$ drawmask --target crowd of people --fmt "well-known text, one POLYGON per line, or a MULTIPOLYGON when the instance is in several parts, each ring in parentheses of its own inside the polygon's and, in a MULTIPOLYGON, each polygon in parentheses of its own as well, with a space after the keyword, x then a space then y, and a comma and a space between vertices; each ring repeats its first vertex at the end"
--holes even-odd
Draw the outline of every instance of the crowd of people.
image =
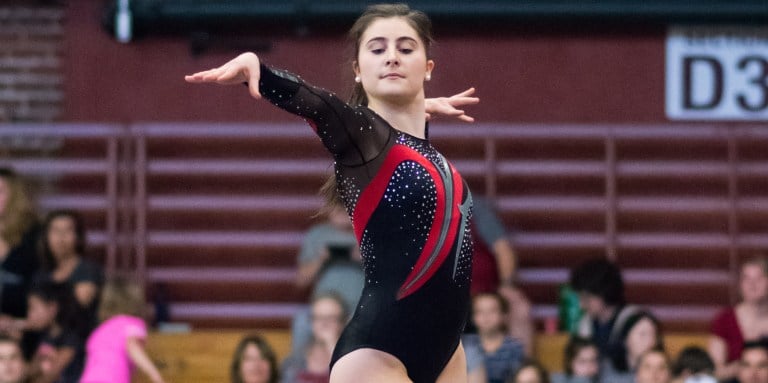
MULTIPOLYGON (((768 383, 768 257, 754 257, 741 264, 739 284, 740 303, 721 311, 712 321, 709 349, 692 346, 683 350, 673 362, 665 351, 662 324, 648 309, 626 302, 621 270, 603 257, 587 261, 571 271, 569 286, 578 294, 582 315, 563 351, 563 371, 550 374, 533 356, 533 327, 528 299, 515 287, 516 256, 503 226, 490 202, 479 198, 475 219, 476 267, 473 274, 471 311, 463 338, 470 383, 708 383, 713 382, 768 383)), ((84 258, 87 246, 84 219, 74 211, 52 211, 40 223, 20 177, 8 169, 0 169, 0 250, 2 275, 0 293, 0 383, 21 382, 130 382, 133 365, 157 383, 164 380, 143 349, 146 332, 144 292, 126 277, 106 280, 100 266, 84 258)), ((358 301, 363 285, 362 261, 347 213, 341 208, 327 210, 327 220, 308 230, 298 257, 297 287, 308 289, 312 301, 295 316, 291 331, 291 354, 280 364, 272 347, 259 335, 248 336, 237 346, 231 368, 231 382, 254 383, 318 383, 330 381, 329 363, 335 346, 358 301)))
POLYGON ((147 333, 144 290, 128 277, 121 276, 106 280, 101 266, 86 259, 87 241, 84 218, 76 211, 61 210, 51 211, 40 223, 23 179, 10 169, 0 169, 0 383, 130 382, 132 366, 136 366, 156 383, 164 381, 144 350, 143 341, 147 333))

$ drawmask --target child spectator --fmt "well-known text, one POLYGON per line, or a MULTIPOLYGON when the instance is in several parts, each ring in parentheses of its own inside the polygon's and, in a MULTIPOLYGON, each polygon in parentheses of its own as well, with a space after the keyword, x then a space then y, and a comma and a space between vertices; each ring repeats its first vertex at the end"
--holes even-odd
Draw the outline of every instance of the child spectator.
POLYGON ((544 367, 539 363, 533 360, 529 360, 524 362, 513 376, 507 383, 550 383, 548 373, 544 367))
POLYGON ((669 359, 663 350, 657 348, 646 352, 640 356, 636 375, 635 379, 635 383, 669 383, 671 379, 671 371, 669 359))
POLYGON ((743 349, 739 363, 739 368, 738 375, 739 383, 768 383, 768 344, 764 341, 750 341, 743 344, 743 349))
POLYGON ((243 338, 239 343, 233 357, 230 372, 231 383, 277 383, 279 378, 277 364, 277 359, 274 351, 267 341, 262 337, 258 335, 250 335, 243 338))
POLYGON ((22 383, 26 381, 26 374, 27 366, 22 354, 22 350, 18 341, 8 337, 0 336, 0 383, 22 383))
POLYGON ((143 342, 148 334, 143 316, 145 311, 144 291, 139 285, 121 277, 107 283, 103 288, 98 316, 101 323, 92 333, 88 339, 86 346, 87 353, 85 367, 80 383, 131 383, 132 365, 137 367, 154 383, 162 383, 163 380, 159 372, 144 350, 143 342))
POLYGON ((504 383, 517 369, 525 357, 523 346, 520 342, 510 337, 506 330, 508 309, 506 300, 497 293, 482 293, 475 296, 472 301, 472 319, 477 330, 477 334, 464 334, 463 341, 466 348, 478 348, 483 355, 487 378, 489 383, 504 383))
POLYGON ((674 377, 673 383, 718 383, 714 376, 714 364, 712 360, 705 350, 696 346, 689 346, 682 350, 677 359, 672 370, 674 377))
POLYGON ((67 290, 62 290, 51 284, 40 284, 30 291, 28 301, 28 313, 26 321, 26 328, 33 331, 38 331, 42 334, 42 338, 33 357, 30 377, 32 382, 44 382, 73 383, 77 382, 83 369, 84 353, 83 337, 85 330, 81 327, 80 314, 77 304, 67 290))
POLYGON ((599 352, 596 345, 590 340, 576 336, 572 336, 566 346, 564 354, 564 360, 565 374, 553 374, 552 379, 552 383, 594 383, 598 381, 599 373, 599 352))

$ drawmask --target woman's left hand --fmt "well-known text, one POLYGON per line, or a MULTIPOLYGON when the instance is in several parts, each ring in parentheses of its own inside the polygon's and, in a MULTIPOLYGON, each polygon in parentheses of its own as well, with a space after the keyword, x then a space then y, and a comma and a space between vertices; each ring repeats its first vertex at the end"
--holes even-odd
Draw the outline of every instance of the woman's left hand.
POLYGON ((427 121, 438 115, 449 116, 455 117, 462 121, 469 122, 474 122, 474 118, 465 114, 465 110, 457 109, 459 106, 478 104, 479 102, 479 98, 471 96, 475 93, 475 88, 469 88, 463 92, 447 97, 431 98, 425 99, 425 108, 427 121))

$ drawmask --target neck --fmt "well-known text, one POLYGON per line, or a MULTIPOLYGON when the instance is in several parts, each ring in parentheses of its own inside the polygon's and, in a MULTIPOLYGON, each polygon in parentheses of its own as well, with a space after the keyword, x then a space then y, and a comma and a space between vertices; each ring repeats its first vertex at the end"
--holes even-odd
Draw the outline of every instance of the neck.
POLYGON ((58 259, 57 264, 57 268, 60 268, 70 266, 75 263, 77 262, 78 258, 77 254, 72 253, 70 254, 63 255, 58 259))
POLYGON ((481 339, 490 341, 497 340, 504 337, 504 333, 502 331, 498 330, 489 330, 491 331, 487 331, 479 332, 481 339))
POLYGON ((742 302, 743 307, 752 312, 756 315, 761 316, 768 316, 768 299, 763 299, 758 301, 746 301, 742 302))
POLYGON ((422 90, 416 97, 409 101, 400 103, 387 100, 377 99, 369 97, 368 108, 374 111, 387 121, 393 127, 398 130, 419 138, 425 139, 425 113, 424 94, 422 90))

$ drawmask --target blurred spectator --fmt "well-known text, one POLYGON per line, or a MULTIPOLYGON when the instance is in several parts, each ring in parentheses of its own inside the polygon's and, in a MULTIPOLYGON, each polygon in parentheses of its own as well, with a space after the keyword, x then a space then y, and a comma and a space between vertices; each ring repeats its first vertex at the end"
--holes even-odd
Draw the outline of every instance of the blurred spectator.
POLYGON ((601 375, 601 381, 607 383, 633 382, 633 378, 638 367, 640 357, 650 350, 664 350, 662 332, 658 321, 651 313, 644 311, 639 311, 629 316, 619 329, 617 342, 608 345, 609 356, 603 364, 601 375))
POLYGON ((635 381, 637 383, 669 383, 671 379, 671 368, 669 359, 662 349, 653 349, 646 352, 640 356, 635 381))
POLYGON ((596 345, 590 340, 576 336, 572 336, 566 346, 564 354, 564 362, 565 374, 552 374, 552 383, 597 383, 600 371, 599 360, 599 352, 596 345))
POLYGON ((77 304, 67 290, 63 290, 51 284, 38 284, 29 293, 26 329, 42 332, 42 338, 33 357, 29 379, 33 382, 47 382, 70 383, 77 382, 83 369, 84 357, 84 347, 82 321, 77 304))
POLYGON ((739 368, 738 375, 739 383, 768 383, 768 344, 764 341, 750 341, 743 344, 743 349, 739 363, 739 368))
POLYGON ((42 266, 42 273, 35 279, 48 283, 52 283, 63 289, 69 290, 76 299, 78 303, 89 315, 92 326, 96 324, 96 312, 98 305, 98 297, 104 278, 101 267, 82 258, 86 248, 86 234, 85 227, 82 217, 74 211, 61 210, 49 213, 44 222, 41 240, 42 266))
MULTIPOLYGON (((312 297, 316 297, 328 292, 336 293, 343 299, 345 306, 351 310, 357 306, 364 284, 364 275, 361 256, 349 217, 341 204, 328 209, 326 222, 315 225, 307 233, 303 240, 298 260, 297 286, 302 287, 312 287, 312 297)), ((291 346, 292 350, 302 350, 311 338, 309 309, 305 309, 298 312, 294 318, 291 330, 292 335, 291 346)))
POLYGON ((18 341, 8 337, 0 336, 0 383, 22 383, 26 381, 26 371, 27 369, 26 362, 22 354, 22 350, 18 341))
POLYGON ((519 369, 507 383, 549 383, 549 378, 548 373, 544 367, 539 363, 532 360, 528 360, 521 365, 519 369))
POLYGON ((277 363, 277 358, 275 352, 266 340, 262 337, 258 335, 250 335, 245 337, 241 340, 236 348, 232 361, 230 372, 231 383, 277 383, 279 379, 279 373, 277 363))
POLYGON ((627 318, 637 311, 638 307, 626 305, 624 294, 624 285, 622 276, 618 267, 604 258, 598 258, 582 263, 571 272, 570 285, 579 295, 580 304, 584 313, 578 325, 577 334, 581 337, 592 339, 598 347, 602 357, 608 356, 609 345, 619 343, 620 333, 627 318))
POLYGON ((471 345, 463 344, 467 368, 468 383, 488 383, 483 354, 478 345, 471 345))
POLYGON ((472 229, 474 248, 473 254, 471 294, 498 292, 507 302, 510 309, 507 318, 507 330, 512 337, 518 339, 524 346, 527 355, 531 355, 533 350, 533 328, 530 303, 523 293, 515 287, 517 264, 514 249, 509 239, 503 224, 491 202, 480 196, 473 198, 472 229))
POLYGON ((723 380, 734 378, 739 370, 738 359, 745 341, 750 341, 768 337, 768 258, 764 256, 758 256, 743 263, 740 270, 739 289, 742 301, 735 306, 721 311, 712 322, 709 346, 709 352, 715 362, 717 378, 723 380))
POLYGON ((330 376, 329 367, 334 348, 349 317, 344 301, 339 295, 332 292, 328 292, 317 296, 313 300, 311 306, 311 323, 312 337, 310 343, 301 350, 294 350, 293 354, 285 362, 283 366, 282 382, 289 383, 328 383, 330 376))
POLYGON ((505 317, 508 312, 507 301, 497 293, 481 293, 474 296, 472 300, 472 319, 477 329, 477 334, 465 334, 462 341, 466 348, 474 348, 480 350, 483 356, 488 383, 505 383, 518 368, 525 357, 523 346, 520 342, 512 338, 507 334, 505 317))
POLYGON ((144 291, 139 285, 125 278, 117 278, 106 283, 102 292, 98 316, 101 323, 90 335, 87 342, 87 354, 85 362, 85 366, 80 383, 130 383, 132 372, 134 366, 143 372, 153 383, 162 383, 163 380, 158 370, 144 350, 144 344, 147 334, 146 324, 143 318, 145 313, 144 291))
POLYGON ((688 346, 681 351, 673 367, 673 371, 674 378, 673 383, 718 383, 714 376, 714 362, 703 348, 696 346, 688 346))
MULTIPOLYGON (((26 315, 27 294, 34 276, 38 269, 38 259, 36 249, 39 227, 35 213, 23 180, 11 170, 6 168, 0 168, 0 314, 11 317, 20 318, 26 315)), ((7 324, 7 317, 0 325, 7 324)), ((0 327, 0 331, 7 330, 0 327)))

